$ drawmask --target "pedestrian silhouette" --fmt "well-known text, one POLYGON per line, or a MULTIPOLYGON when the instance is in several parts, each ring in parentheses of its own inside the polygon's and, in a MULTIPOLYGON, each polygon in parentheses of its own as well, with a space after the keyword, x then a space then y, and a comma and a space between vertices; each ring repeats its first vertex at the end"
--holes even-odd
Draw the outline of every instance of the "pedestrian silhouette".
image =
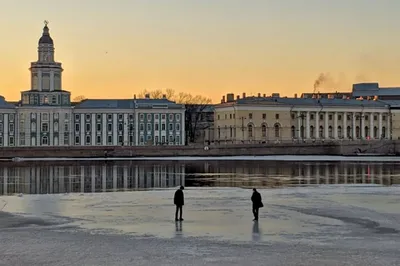
POLYGON ((174 204, 176 205, 175 220, 176 221, 183 221, 182 215, 183 211, 184 199, 184 194, 183 192, 184 188, 183 186, 179 186, 181 187, 175 192, 174 199, 174 204), (179 218, 178 220, 178 212, 180 213, 179 218))
POLYGON ((259 208, 262 208, 263 206, 262 199, 260 194, 254 187, 253 189, 253 193, 251 198, 252 204, 252 211, 254 216, 254 220, 252 221, 258 221, 259 215, 259 208))

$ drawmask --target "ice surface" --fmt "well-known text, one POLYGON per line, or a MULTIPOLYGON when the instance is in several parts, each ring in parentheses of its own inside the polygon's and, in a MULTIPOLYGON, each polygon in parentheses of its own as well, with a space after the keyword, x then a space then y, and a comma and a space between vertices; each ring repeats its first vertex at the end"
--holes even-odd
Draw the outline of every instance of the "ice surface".
POLYGON ((0 247, 0 265, 399 265, 398 257, 400 224, 399 188, 395 187, 365 186, 338 186, 308 187, 260 190, 265 206, 261 210, 259 223, 252 222, 250 198, 252 190, 235 188, 185 188, 184 222, 175 223, 172 201, 174 190, 165 190, 84 194, 65 194, 9 196, 0 198, 0 207, 7 202, 0 216, 0 235, 2 243, 0 247))

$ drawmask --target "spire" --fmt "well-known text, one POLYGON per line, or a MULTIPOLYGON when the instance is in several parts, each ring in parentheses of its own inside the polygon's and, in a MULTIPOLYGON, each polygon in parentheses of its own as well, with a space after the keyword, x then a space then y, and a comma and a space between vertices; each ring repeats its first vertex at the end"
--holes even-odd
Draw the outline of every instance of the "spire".
POLYGON ((47 26, 49 22, 46 19, 44 22, 45 26, 44 26, 42 35, 40 39, 39 40, 39 44, 53 45, 53 41, 51 37, 50 38, 49 28, 47 26))

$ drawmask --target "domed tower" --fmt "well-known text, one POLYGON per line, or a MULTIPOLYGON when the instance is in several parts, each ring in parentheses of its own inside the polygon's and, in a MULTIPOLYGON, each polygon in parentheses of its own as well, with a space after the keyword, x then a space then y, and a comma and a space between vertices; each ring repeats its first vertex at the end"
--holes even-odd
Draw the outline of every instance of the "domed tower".
POLYGON ((31 73, 31 87, 29 91, 22 92, 22 105, 52 105, 57 106, 70 104, 70 93, 62 90, 62 73, 63 71, 61 63, 55 61, 54 42, 50 35, 50 31, 46 20, 45 23, 42 34, 38 42, 38 60, 31 63, 30 71, 31 73))

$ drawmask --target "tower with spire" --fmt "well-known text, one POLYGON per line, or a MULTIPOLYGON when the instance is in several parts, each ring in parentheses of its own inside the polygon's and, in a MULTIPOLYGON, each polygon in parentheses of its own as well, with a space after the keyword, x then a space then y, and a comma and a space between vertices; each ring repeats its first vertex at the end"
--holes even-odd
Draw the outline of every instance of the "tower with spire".
POLYGON ((61 63, 55 61, 55 53, 54 42, 50 35, 50 31, 48 25, 48 21, 44 21, 43 31, 38 43, 38 58, 36 62, 32 62, 30 67, 31 77, 31 86, 30 90, 22 92, 22 98, 21 105, 46 106, 66 106, 70 105, 70 92, 62 90, 62 75, 63 69, 61 63))

